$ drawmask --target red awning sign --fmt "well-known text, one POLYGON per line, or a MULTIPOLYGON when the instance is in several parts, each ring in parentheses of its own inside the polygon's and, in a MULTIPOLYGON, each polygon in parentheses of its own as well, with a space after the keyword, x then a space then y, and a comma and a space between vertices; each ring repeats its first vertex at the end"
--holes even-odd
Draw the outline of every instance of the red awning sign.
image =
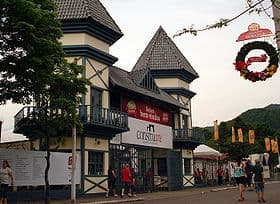
POLYGON ((241 34, 236 41, 236 42, 243 41, 247 40, 260 38, 265 37, 271 36, 274 34, 268 29, 260 28, 260 25, 256 23, 253 23, 248 26, 248 31, 241 34))

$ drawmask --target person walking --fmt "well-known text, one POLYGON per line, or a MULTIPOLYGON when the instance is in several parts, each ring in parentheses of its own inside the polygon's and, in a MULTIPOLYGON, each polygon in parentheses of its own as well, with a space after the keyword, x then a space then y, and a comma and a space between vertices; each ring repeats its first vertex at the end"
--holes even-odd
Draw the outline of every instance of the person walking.
POLYGON ((217 170, 218 182, 218 184, 220 187, 223 183, 223 178, 222 180, 223 175, 223 171, 221 167, 221 165, 217 170))
POLYGON ((132 196, 134 196, 135 198, 136 194, 136 173, 133 168, 131 171, 131 185, 130 183, 131 187, 131 192, 132 196))
POLYGON ((129 164, 126 164, 122 170, 122 185, 121 196, 122 198, 125 194, 126 193, 130 198, 131 194, 130 188, 131 178, 131 172, 129 168, 129 164))
POLYGON ((237 160, 239 161, 235 161, 234 178, 235 176, 236 183, 238 187, 239 191, 239 196, 240 196, 238 200, 239 201, 244 201, 244 197, 243 193, 245 178, 245 169, 244 164, 240 161, 242 160, 237 160))
POLYGON ((246 180, 246 184, 244 184, 248 186, 248 190, 252 190, 250 191, 254 190, 252 188, 252 179, 253 173, 252 175, 253 165, 251 163, 250 159, 249 158, 246 162, 246 166, 245 169, 247 177, 246 180))
POLYGON ((116 198, 118 195, 116 193, 115 185, 116 179, 117 177, 115 172, 112 166, 110 165, 107 174, 108 172, 108 187, 106 195, 107 199, 109 196, 110 192, 113 192, 113 194, 116 198))
POLYGON ((228 185, 230 180, 229 170, 230 169, 226 168, 224 173, 225 179, 225 181, 228 185))
POLYGON ((8 184, 9 186, 9 179, 10 177, 11 185, 14 186, 14 178, 12 172, 12 171, 9 164, 7 160, 5 160, 2 162, 2 166, 0 170, 0 203, 3 204, 7 203, 7 194, 9 189, 8 184))
POLYGON ((153 175, 154 177, 153 173, 152 168, 149 168, 145 175, 146 182, 147 188, 147 192, 150 192, 148 193, 152 192, 153 188, 153 175))
POLYGON ((255 191, 257 195, 258 202, 267 202, 264 199, 264 184, 263 167, 261 165, 259 160, 257 158, 255 161, 256 165, 254 166, 252 170, 254 175, 255 189, 255 191))

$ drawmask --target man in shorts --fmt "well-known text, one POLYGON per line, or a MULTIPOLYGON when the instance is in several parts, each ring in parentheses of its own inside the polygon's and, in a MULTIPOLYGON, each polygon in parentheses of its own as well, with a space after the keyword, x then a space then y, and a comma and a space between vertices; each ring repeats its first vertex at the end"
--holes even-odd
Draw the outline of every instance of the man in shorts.
POLYGON ((264 182, 263 171, 263 167, 261 165, 259 160, 257 158, 255 161, 256 165, 253 168, 254 179, 255 185, 255 191, 257 194, 258 202, 267 202, 264 199, 264 182))
POLYGON ((131 194, 130 188, 131 178, 131 172, 129 168, 129 166, 127 163, 124 168, 122 170, 122 186, 123 184, 122 188, 121 197, 123 197, 125 192, 127 193, 130 198, 131 194))

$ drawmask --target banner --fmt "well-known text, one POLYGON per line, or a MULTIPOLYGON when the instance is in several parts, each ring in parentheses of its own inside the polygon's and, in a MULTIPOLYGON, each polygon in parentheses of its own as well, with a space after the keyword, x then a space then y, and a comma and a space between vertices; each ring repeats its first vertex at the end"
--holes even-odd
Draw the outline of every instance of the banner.
POLYGON ((139 101, 131 99, 125 98, 124 99, 122 105, 122 107, 123 111, 128 113, 128 117, 129 116, 139 119, 155 123, 166 125, 171 125, 171 114, 167 111, 158 108, 152 105, 139 101))
POLYGON ((239 142, 242 143, 243 143, 243 133, 241 128, 238 129, 238 134, 239 142))
POLYGON ((235 131, 234 127, 232 127, 232 143, 235 143, 236 142, 236 138, 235 131))
POLYGON ((255 138, 255 134, 254 130, 249 130, 249 144, 254 144, 255 138))
POLYGON ((219 140, 219 133, 218 126, 218 122, 216 119, 214 122, 214 139, 215 141, 219 140))
POLYGON ((123 133, 122 132, 121 142, 123 143, 137 145, 153 147, 171 149, 173 148, 173 135, 172 128, 169 126, 162 125, 137 119, 132 117, 128 117, 128 126, 130 130, 130 131, 123 133))
POLYGON ((271 145, 270 138, 266 137, 265 139, 264 137, 266 150, 268 153, 271 149, 271 145))
POLYGON ((278 153, 279 149, 278 151, 278 144, 277 140, 272 139, 271 142, 271 151, 274 153, 278 153))
MULTIPOLYGON (((0 149, 0 157, 1 165, 3 160, 7 160, 11 167, 13 174, 15 178, 15 186, 36 186, 45 185, 45 179, 44 181, 46 162, 46 152, 40 151, 30 151, 11 149, 0 149)), ((67 185, 71 184, 71 153, 51 152, 50 159, 49 179, 50 185, 67 185)), ((80 154, 77 154, 77 160, 75 179, 75 184, 80 184, 81 171, 80 158, 80 154)))

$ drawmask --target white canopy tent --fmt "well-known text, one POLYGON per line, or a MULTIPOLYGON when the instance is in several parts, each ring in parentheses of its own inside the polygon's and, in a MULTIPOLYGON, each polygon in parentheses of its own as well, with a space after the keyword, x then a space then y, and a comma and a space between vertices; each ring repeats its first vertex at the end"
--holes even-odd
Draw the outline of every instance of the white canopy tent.
POLYGON ((218 151, 206 145, 202 144, 203 145, 199 145, 193 152, 194 152, 194 158, 198 158, 213 159, 219 159, 217 158, 223 155, 218 151))

